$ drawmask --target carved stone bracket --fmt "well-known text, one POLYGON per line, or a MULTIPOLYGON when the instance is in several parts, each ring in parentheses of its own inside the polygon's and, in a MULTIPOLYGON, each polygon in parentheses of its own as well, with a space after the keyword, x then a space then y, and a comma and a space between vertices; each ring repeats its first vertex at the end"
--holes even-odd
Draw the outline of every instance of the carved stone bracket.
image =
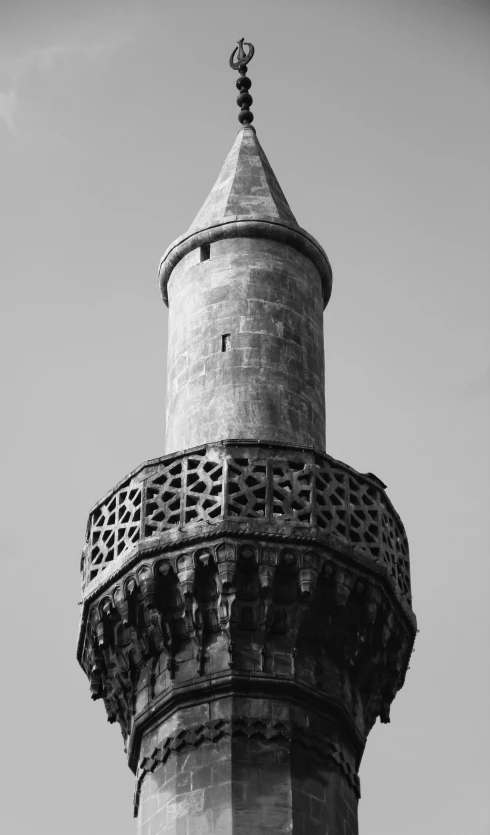
POLYGON ((218 673, 278 675, 302 683, 346 704, 362 734, 366 735, 377 717, 388 722, 390 704, 403 682, 413 643, 415 627, 389 585, 367 569, 357 566, 323 547, 219 537, 201 547, 154 555, 116 581, 89 604, 80 661, 90 680, 92 699, 103 698, 110 723, 118 720, 125 738, 130 734, 135 717, 174 688, 218 673))

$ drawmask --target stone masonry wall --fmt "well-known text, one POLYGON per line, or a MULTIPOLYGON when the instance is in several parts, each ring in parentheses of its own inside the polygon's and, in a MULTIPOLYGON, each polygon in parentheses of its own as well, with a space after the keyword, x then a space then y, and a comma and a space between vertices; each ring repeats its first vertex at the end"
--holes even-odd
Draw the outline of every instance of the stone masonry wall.
POLYGON ((325 450, 325 428, 323 318, 323 297, 319 273, 310 260, 290 246, 259 238, 237 238, 212 242, 207 260, 201 261, 201 248, 195 248, 174 267, 168 286, 169 317, 167 453, 223 438, 253 438, 313 446, 320 451, 325 450))
POLYGON ((218 835, 232 835, 231 741, 227 738, 216 742, 207 742, 197 748, 187 749, 170 757, 166 763, 159 765, 155 772, 146 775, 142 787, 138 823, 138 835, 202 835, 209 832, 218 835))
POLYGON ((354 835, 358 835, 358 797, 343 775, 335 771, 332 767, 328 768, 314 756, 300 747, 294 746, 291 757, 292 815, 291 835, 354 835))
POLYGON ((303 708, 293 708, 287 702, 266 698, 225 698, 181 710, 146 733, 143 739, 136 798, 138 810, 138 835, 269 835, 273 833, 290 833, 298 835, 357 835, 357 802, 359 794, 353 754, 335 723, 330 724, 303 708))

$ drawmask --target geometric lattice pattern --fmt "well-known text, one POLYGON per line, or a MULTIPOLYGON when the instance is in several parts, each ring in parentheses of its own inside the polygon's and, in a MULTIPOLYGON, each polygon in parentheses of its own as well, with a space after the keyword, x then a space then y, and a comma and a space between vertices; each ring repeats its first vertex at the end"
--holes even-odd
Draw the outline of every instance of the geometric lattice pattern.
POLYGON ((372 485, 354 477, 349 474, 348 479, 349 524, 348 535, 351 542, 355 543, 357 547, 376 558, 380 558, 380 528, 381 520, 377 498, 379 491, 372 485))
POLYGON ((91 516, 90 525, 88 579, 92 579, 112 561, 131 549, 139 540, 143 523, 143 538, 152 537, 172 528, 225 519, 263 519, 272 524, 286 523, 296 526, 311 526, 352 546, 386 567, 402 595, 410 595, 408 542, 403 526, 382 488, 373 480, 330 458, 306 450, 286 449, 256 442, 239 447, 235 443, 199 449, 187 454, 165 457, 148 466, 146 477, 144 467, 137 483, 131 481, 96 507, 91 516))
POLYGON ((112 496, 108 503, 100 506, 93 512, 91 530, 91 579, 109 563, 133 546, 140 537, 142 496, 141 491, 141 484, 124 488, 112 496))
POLYGON ((302 461, 296 462, 290 461, 286 462, 276 462, 272 464, 272 516, 285 520, 311 524, 313 511, 312 492, 313 473, 311 463, 302 461))
POLYGON ((201 521, 212 521, 222 516, 223 472, 223 461, 213 462, 206 454, 206 448, 186 458, 186 480, 184 524, 201 521))
POLYGON ((326 466, 322 459, 318 459, 320 463, 317 469, 315 482, 316 490, 316 523, 318 527, 323 529, 330 535, 335 535, 341 539, 348 541, 348 517, 349 505, 347 473, 339 467, 331 466, 326 466))
POLYGON ((243 457, 237 457, 230 460, 228 466, 228 515, 243 518, 265 517, 269 496, 267 472, 267 462, 263 460, 253 460, 243 457))
POLYGON ((400 588, 403 594, 410 594, 408 541, 403 527, 399 519, 393 515, 386 497, 383 493, 380 498, 381 521, 380 530, 382 545, 383 561, 386 565, 394 581, 400 588))
POLYGON ((182 459, 173 459, 160 468, 156 474, 149 479, 146 485, 145 506, 145 537, 149 537, 181 523, 181 507, 183 495, 183 486, 182 473, 183 463, 182 459))

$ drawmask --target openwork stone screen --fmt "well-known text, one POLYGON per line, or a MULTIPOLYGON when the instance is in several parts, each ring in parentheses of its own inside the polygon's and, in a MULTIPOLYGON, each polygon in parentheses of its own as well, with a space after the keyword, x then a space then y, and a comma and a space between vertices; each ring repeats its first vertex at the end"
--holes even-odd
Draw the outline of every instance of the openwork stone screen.
POLYGON ((245 524, 249 531, 255 519, 258 527, 287 529, 289 535, 313 534, 320 540, 351 548, 359 554, 385 566, 392 580, 402 595, 410 599, 409 560, 408 541, 401 521, 377 479, 357 472, 326 455, 317 455, 310 449, 276 446, 264 443, 229 442, 192 450, 147 462, 131 474, 92 510, 89 520, 85 553, 85 583, 89 582, 116 561, 124 560, 143 541, 162 537, 174 530, 192 532, 193 527, 214 526, 225 521, 239 529, 245 524))

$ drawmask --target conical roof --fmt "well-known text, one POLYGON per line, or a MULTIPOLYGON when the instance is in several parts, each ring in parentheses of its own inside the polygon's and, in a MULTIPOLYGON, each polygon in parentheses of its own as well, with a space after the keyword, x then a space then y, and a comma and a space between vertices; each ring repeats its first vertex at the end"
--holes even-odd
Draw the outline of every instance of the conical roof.
POLYGON ((197 247, 211 244, 215 241, 242 237, 271 239, 294 248, 308 257, 318 269, 323 285, 324 305, 328 303, 331 291, 332 273, 326 253, 313 236, 299 226, 293 214, 252 126, 247 124, 240 130, 215 183, 205 202, 186 233, 173 242, 166 250, 160 262, 159 276, 162 299, 168 304, 167 284, 174 268, 180 260, 197 247))
POLYGON ((259 142, 254 128, 247 124, 239 133, 226 159, 216 182, 202 207, 188 230, 188 234, 212 226, 229 219, 265 219, 278 222, 282 221, 297 226, 297 223, 267 158, 259 142))

